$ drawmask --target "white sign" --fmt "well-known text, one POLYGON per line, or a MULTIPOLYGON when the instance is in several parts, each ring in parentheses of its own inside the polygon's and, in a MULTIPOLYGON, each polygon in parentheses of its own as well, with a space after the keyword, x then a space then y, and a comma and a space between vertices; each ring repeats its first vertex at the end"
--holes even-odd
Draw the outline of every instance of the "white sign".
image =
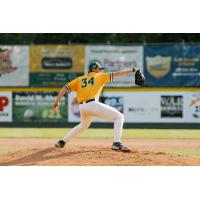
POLYGON ((27 46, 0 46, 0 86, 28 86, 29 84, 29 47, 27 46))
POLYGON ((200 123, 200 92, 191 92, 187 93, 187 94, 185 98, 185 111, 186 115, 185 116, 185 120, 188 122, 196 123, 200 123))
MULTIPOLYGON (((130 69, 134 67, 136 67, 140 68, 143 73, 143 46, 115 46, 87 45, 86 48, 85 65, 86 63, 86 74, 88 71, 88 67, 89 63, 93 60, 95 60, 99 61, 102 65, 106 67, 105 72, 112 72, 121 70, 126 69, 130 69)), ((125 76, 121 77, 115 79, 113 83, 108 84, 108 86, 113 87, 120 87, 135 86, 134 81, 135 83, 135 80, 133 74, 130 74, 125 76)))
POLYGON ((134 123, 135 122, 140 123, 147 122, 145 123, 157 122, 155 123, 164 122, 179 122, 183 121, 184 113, 183 97, 183 93, 173 92, 154 92, 144 91, 142 92, 120 92, 120 94, 123 94, 125 98, 125 121, 134 123))
POLYGON ((12 93, 10 92, 0 92, 0 122, 12 122, 12 93))
MULTIPOLYGON (((113 107, 123 113, 125 117, 125 122, 130 123, 192 123, 200 123, 200 92, 180 92, 170 91, 164 92, 158 91, 154 92, 146 91, 135 92, 133 91, 129 92, 123 91, 115 91, 111 92, 103 92, 102 97, 103 103, 113 107)), ((80 116, 78 104, 75 98, 75 93, 69 95, 69 122, 80 122, 80 116)), ((97 120, 98 122, 102 122, 102 120, 97 120)))

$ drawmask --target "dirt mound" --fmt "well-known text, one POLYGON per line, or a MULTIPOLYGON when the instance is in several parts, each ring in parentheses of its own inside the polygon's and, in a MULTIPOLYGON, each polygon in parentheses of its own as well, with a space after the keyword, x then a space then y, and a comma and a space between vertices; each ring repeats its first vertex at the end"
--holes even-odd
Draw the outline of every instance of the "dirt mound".
POLYGON ((33 165, 44 166, 107 166, 139 166, 148 165, 152 166, 159 165, 198 165, 197 163, 187 158, 180 156, 174 156, 161 152, 140 151, 134 150, 130 153, 125 153, 112 151, 110 148, 103 147, 89 146, 91 147, 70 147, 61 149, 57 149, 53 147, 41 148, 32 148, 23 150, 19 150, 15 152, 0 155, 0 166, 12 166, 10 165, 18 166, 29 166, 33 165))
POLYGON ((29 166, 33 165, 40 166, 143 166, 147 165, 152 166, 168 166, 166 165, 174 166, 195 165, 200 166, 200 157, 187 157, 169 154, 169 150, 174 150, 189 149, 199 151, 200 149, 200 140, 183 140, 179 139, 167 140, 159 139, 155 140, 145 139, 129 139, 122 141, 133 151, 130 153, 125 153, 112 151, 111 148, 112 141, 109 139, 74 139, 62 149, 56 149, 54 146, 56 139, 0 139, 0 166, 29 166))

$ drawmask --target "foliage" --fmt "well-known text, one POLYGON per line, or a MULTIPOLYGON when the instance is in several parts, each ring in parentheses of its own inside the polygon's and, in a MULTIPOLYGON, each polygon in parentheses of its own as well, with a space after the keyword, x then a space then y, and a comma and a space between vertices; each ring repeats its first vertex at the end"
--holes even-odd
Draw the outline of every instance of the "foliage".
POLYGON ((150 43, 172 43, 177 42, 175 43, 188 42, 192 43, 195 42, 200 42, 200 34, 196 33, 188 34, 184 33, 180 34, 174 33, 166 33, 168 34, 162 33, 0 33, 0 44, 21 44, 19 45, 28 44, 26 45, 35 44, 72 44, 70 43, 77 44, 112 44, 145 43, 143 42, 150 43))

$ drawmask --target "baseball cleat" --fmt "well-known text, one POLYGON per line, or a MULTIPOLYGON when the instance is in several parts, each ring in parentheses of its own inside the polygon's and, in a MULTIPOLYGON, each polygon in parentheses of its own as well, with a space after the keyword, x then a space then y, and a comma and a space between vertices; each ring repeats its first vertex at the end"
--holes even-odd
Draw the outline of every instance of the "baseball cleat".
POLYGON ((55 147, 59 148, 63 148, 65 145, 65 141, 63 140, 59 140, 55 145, 55 147))
POLYGON ((130 149, 126 148, 128 147, 122 146, 124 145, 120 142, 114 142, 112 146, 112 150, 126 152, 130 152, 130 149))

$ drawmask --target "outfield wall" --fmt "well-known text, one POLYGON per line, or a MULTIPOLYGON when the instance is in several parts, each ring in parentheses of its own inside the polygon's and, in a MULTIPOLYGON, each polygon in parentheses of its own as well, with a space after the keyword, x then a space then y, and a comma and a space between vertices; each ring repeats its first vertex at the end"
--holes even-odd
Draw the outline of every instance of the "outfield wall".
MULTIPOLYGON (((134 67, 138 67, 146 76, 145 87, 137 87, 134 83, 134 78, 132 74, 119 78, 115 79, 113 83, 106 85, 101 97, 101 101, 115 108, 124 114, 125 118, 125 123, 124 127, 133 128, 200 128, 200 61, 199 57, 200 53, 200 44, 158 44, 156 45, 147 44, 143 45, 29 45, 31 46, 16 45, 10 46, 0 45, 0 126, 15 127, 71 127, 80 122, 80 115, 77 102, 73 93, 62 99, 60 111, 52 112, 51 108, 56 97, 61 87, 78 76, 82 75, 88 71, 87 67, 90 61, 95 59, 107 67, 105 71, 111 72, 134 67)), ((114 127, 109 123, 95 119, 94 127, 114 127)))
MULTIPOLYGON (((67 82, 71 81, 78 76, 82 75, 88 71, 88 65, 92 60, 96 60, 102 63, 102 65, 106 67, 105 71, 111 72, 134 67, 139 68, 144 74, 146 78, 145 87, 200 87, 200 44, 158 44, 156 45, 146 44, 144 45, 29 45, 31 46, 16 45, 10 46, 0 45, 0 87, 60 87, 67 82)), ((119 77, 105 87, 121 87, 126 88, 135 87, 134 79, 130 74, 123 77, 119 77)))
MULTIPOLYGON (((103 90, 100 100, 104 103, 113 107, 125 115, 125 128, 200 128, 200 89, 190 88, 135 88, 127 89, 107 88, 103 90)), ((4 88, 0 93, 0 106, 1 110, 0 121, 1 121, 0 126, 5 127, 71 127, 80 122, 80 115, 75 93, 72 93, 68 96, 63 97, 60 104, 60 110, 56 112, 52 112, 51 108, 60 88, 37 88, 27 89, 17 88, 8 90, 8 88, 4 88)), ((95 118, 92 127, 113 127, 113 124, 95 118)))

